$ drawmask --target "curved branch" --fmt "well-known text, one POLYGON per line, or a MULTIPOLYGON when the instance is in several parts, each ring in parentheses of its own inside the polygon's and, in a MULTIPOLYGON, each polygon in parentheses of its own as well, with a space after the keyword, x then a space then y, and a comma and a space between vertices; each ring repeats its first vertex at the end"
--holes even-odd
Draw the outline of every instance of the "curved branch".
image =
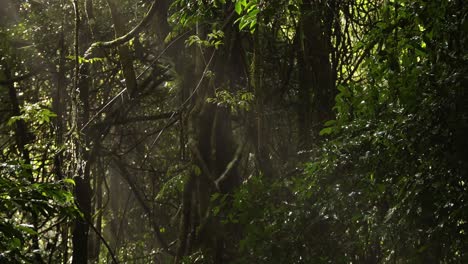
POLYGON ((93 49, 98 48, 110 48, 118 46, 123 44, 127 42, 137 35, 146 25, 151 19, 155 14, 157 10, 156 4, 156 0, 154 0, 145 16, 140 22, 138 25, 137 25, 130 31, 126 34, 115 39, 110 41, 101 42, 97 42, 93 43, 87 51, 86 50, 85 57, 88 58, 92 53, 93 49))
POLYGON ((119 263, 114 252, 111 248, 110 246, 101 233, 94 225, 89 219, 85 219, 85 220, 91 228, 103 243, 112 259, 112 260, 114 264, 118 264, 119 263))
POLYGON ((220 190, 220 184, 224 181, 225 181, 229 174, 235 166, 238 161, 243 150, 245 144, 240 144, 242 145, 239 145, 232 160, 229 162, 225 169, 225 170, 219 178, 214 181, 215 185, 219 191, 220 190))

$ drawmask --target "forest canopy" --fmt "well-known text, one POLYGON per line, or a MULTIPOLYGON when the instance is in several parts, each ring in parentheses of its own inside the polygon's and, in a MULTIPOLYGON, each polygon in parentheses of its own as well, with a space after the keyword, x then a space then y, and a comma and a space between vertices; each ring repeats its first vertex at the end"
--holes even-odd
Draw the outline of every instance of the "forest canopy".
POLYGON ((208 263, 468 263, 468 96, 466 90, 468 82, 468 6, 461 0, 68 0, 0 0, 0 263, 208 263))

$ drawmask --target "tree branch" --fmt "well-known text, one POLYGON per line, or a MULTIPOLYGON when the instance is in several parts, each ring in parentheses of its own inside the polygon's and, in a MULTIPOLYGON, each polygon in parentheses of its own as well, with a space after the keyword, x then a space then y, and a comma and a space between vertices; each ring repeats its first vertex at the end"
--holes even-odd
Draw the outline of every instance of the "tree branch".
POLYGON ((160 226, 154 218, 151 210, 147 203, 146 203, 142 193, 140 193, 136 185, 132 180, 128 171, 125 165, 119 157, 115 156, 113 159, 114 162, 120 170, 120 174, 130 187, 138 202, 147 215, 151 218, 150 222, 154 230, 156 238, 160 244, 164 252, 174 257, 175 253, 170 250, 169 246, 163 237, 160 230, 160 226))
POLYGON ((157 10, 156 4, 156 0, 154 0, 144 18, 141 20, 139 24, 126 34, 122 36, 110 41, 100 42, 93 43, 90 47, 85 53, 85 58, 90 59, 88 58, 92 58, 92 54, 94 49, 99 48, 110 48, 118 46, 123 44, 127 42, 137 35, 147 24, 155 14, 157 10))
POLYGON ((222 175, 217 179, 214 182, 218 190, 220 190, 220 183, 222 183, 228 176, 228 175, 230 172, 232 170, 239 159, 245 144, 241 144, 243 145, 239 145, 233 158, 228 164, 226 167, 226 168, 222 175))

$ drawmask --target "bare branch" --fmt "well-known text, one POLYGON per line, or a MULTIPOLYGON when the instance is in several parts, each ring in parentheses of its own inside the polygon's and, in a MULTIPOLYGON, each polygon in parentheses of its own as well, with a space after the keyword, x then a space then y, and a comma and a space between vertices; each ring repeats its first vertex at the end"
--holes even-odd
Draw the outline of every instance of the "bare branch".
POLYGON ((92 58, 92 55, 93 49, 98 48, 110 48, 118 46, 123 44, 127 42, 137 35, 148 23, 152 18, 155 14, 157 10, 156 4, 156 0, 154 0, 145 16, 140 22, 139 24, 126 34, 122 36, 110 41, 100 42, 93 43, 88 50, 87 50, 85 54, 85 58, 92 58))

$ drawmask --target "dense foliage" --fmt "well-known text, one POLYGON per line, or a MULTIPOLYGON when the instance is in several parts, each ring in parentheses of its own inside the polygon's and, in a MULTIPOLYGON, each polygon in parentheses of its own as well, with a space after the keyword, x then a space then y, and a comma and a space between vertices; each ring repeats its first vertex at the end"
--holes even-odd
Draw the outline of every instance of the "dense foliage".
MULTIPOLYGON (((242 199, 255 202, 249 206, 239 206, 240 216, 250 215, 244 223, 255 229, 246 238, 255 263, 263 259, 267 263, 302 263, 338 262, 375 263, 385 262, 434 263, 462 263, 467 260, 466 219, 467 169, 466 164, 467 98, 465 89, 467 72, 466 55, 466 37, 459 33, 466 24, 461 18, 466 11, 455 3, 402 4, 392 21, 381 22, 369 34, 362 44, 379 43, 366 57, 361 69, 362 79, 340 86, 335 107, 337 118, 328 122, 321 134, 327 136, 313 162, 309 163, 304 176, 297 176, 288 189, 296 198, 278 198, 278 186, 288 186, 289 179, 265 186, 272 192, 261 190, 267 196, 257 196, 259 185, 254 183, 242 199)), ((395 12, 394 7, 389 7, 388 12, 395 12)))
POLYGON ((468 9, 462 0, 277 0, 170 0, 144 1, 110 0, 39 1, 0 0, 0 263, 464 263, 468 261, 468 140, 467 51, 468 9))

